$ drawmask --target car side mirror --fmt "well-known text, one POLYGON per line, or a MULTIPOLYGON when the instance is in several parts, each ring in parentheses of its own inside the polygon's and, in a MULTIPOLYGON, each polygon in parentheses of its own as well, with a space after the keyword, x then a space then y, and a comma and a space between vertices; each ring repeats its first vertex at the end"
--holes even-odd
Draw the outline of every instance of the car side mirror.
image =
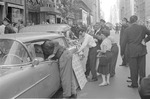
POLYGON ((39 65, 39 60, 38 59, 34 59, 32 63, 33 67, 39 65))

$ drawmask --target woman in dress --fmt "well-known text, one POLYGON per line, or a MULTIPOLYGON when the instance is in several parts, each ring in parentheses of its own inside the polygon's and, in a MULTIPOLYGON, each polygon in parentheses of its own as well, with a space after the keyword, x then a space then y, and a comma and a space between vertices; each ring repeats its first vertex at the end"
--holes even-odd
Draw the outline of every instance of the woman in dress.
POLYGON ((110 59, 111 55, 111 49, 112 45, 111 40, 107 37, 110 35, 110 31, 108 30, 103 30, 101 36, 102 40, 103 40, 100 46, 101 48, 102 49, 97 51, 101 54, 99 55, 103 54, 110 53, 108 54, 109 56, 109 57, 108 61, 106 65, 102 65, 100 60, 99 64, 98 71, 102 76, 102 80, 103 80, 101 84, 98 85, 101 86, 105 86, 110 84, 109 80, 110 76, 110 67, 111 57, 110 59))

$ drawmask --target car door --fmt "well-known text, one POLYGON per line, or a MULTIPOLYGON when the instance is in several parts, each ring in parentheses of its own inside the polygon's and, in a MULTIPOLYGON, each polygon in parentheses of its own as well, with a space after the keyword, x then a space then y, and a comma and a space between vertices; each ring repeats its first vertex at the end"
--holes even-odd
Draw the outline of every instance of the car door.
MULTIPOLYGON (((51 96, 59 89, 60 85, 60 78, 59 74, 58 63, 57 62, 42 60, 44 61, 40 61, 38 65, 34 65, 33 66, 32 61, 34 61, 34 54, 35 54, 33 50, 34 49, 33 46, 30 46, 30 43, 26 51, 26 47, 25 47, 19 43, 18 43, 12 48, 18 48, 11 51, 16 52, 17 52, 20 58, 21 56, 22 58, 22 63, 17 64, 10 68, 9 72, 4 76, 1 77, 0 82, 0 89, 1 87, 0 94, 0 98, 4 99, 8 99, 13 98, 11 99, 24 98, 47 98, 51 96), (20 46, 20 47, 17 46, 21 45, 20 46), (30 51, 30 52, 27 51, 31 50, 30 51), (32 56, 31 54, 32 52, 32 56), (14 51, 15 50, 17 51, 14 51)), ((14 43, 13 45, 15 45, 14 43)))
POLYGON ((29 69, 28 70, 28 77, 29 75, 28 79, 29 81, 29 78, 32 78, 33 81, 28 87, 28 91, 27 89, 26 87, 27 92, 26 90, 23 94, 20 94, 19 98, 32 98, 30 97, 39 98, 48 98, 50 97, 59 89, 60 85, 60 77, 59 73, 58 62, 56 61, 48 60, 44 60, 44 55, 41 55, 44 53, 38 52, 37 53, 35 46, 33 45, 38 44, 39 44, 39 45, 45 41, 39 41, 41 42, 36 42, 32 43, 27 47, 33 59, 34 61, 34 59, 38 59, 39 60, 39 64, 36 66, 34 66, 29 69), (34 79, 36 80, 33 80, 34 79))

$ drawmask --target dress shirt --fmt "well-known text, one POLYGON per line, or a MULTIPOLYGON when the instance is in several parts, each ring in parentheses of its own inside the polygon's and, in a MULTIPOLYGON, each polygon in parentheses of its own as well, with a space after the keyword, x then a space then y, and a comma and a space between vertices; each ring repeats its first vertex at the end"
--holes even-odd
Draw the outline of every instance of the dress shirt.
POLYGON ((84 37, 83 43, 82 44, 80 48, 79 47, 79 52, 81 52, 85 47, 89 47, 89 48, 97 46, 96 45, 96 44, 93 37, 90 35, 86 33, 84 37))
POLYGON ((111 51, 112 44, 109 38, 107 38, 103 40, 101 46, 100 44, 101 50, 104 54, 106 51, 111 51))

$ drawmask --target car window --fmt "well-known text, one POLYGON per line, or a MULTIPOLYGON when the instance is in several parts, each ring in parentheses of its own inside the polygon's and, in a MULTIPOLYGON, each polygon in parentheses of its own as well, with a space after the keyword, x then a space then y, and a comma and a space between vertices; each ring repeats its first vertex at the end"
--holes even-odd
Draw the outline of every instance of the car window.
POLYGON ((31 58, 30 58, 28 53, 24 46, 20 43, 18 41, 5 39, 2 40, 1 38, 0 43, 0 64, 2 65, 6 65, 21 64, 26 63, 31 61, 31 58))
POLYGON ((44 56, 41 46, 44 42, 45 41, 38 41, 40 42, 29 43, 31 44, 26 44, 30 54, 31 54, 32 57, 38 59, 40 61, 44 61, 44 56))

